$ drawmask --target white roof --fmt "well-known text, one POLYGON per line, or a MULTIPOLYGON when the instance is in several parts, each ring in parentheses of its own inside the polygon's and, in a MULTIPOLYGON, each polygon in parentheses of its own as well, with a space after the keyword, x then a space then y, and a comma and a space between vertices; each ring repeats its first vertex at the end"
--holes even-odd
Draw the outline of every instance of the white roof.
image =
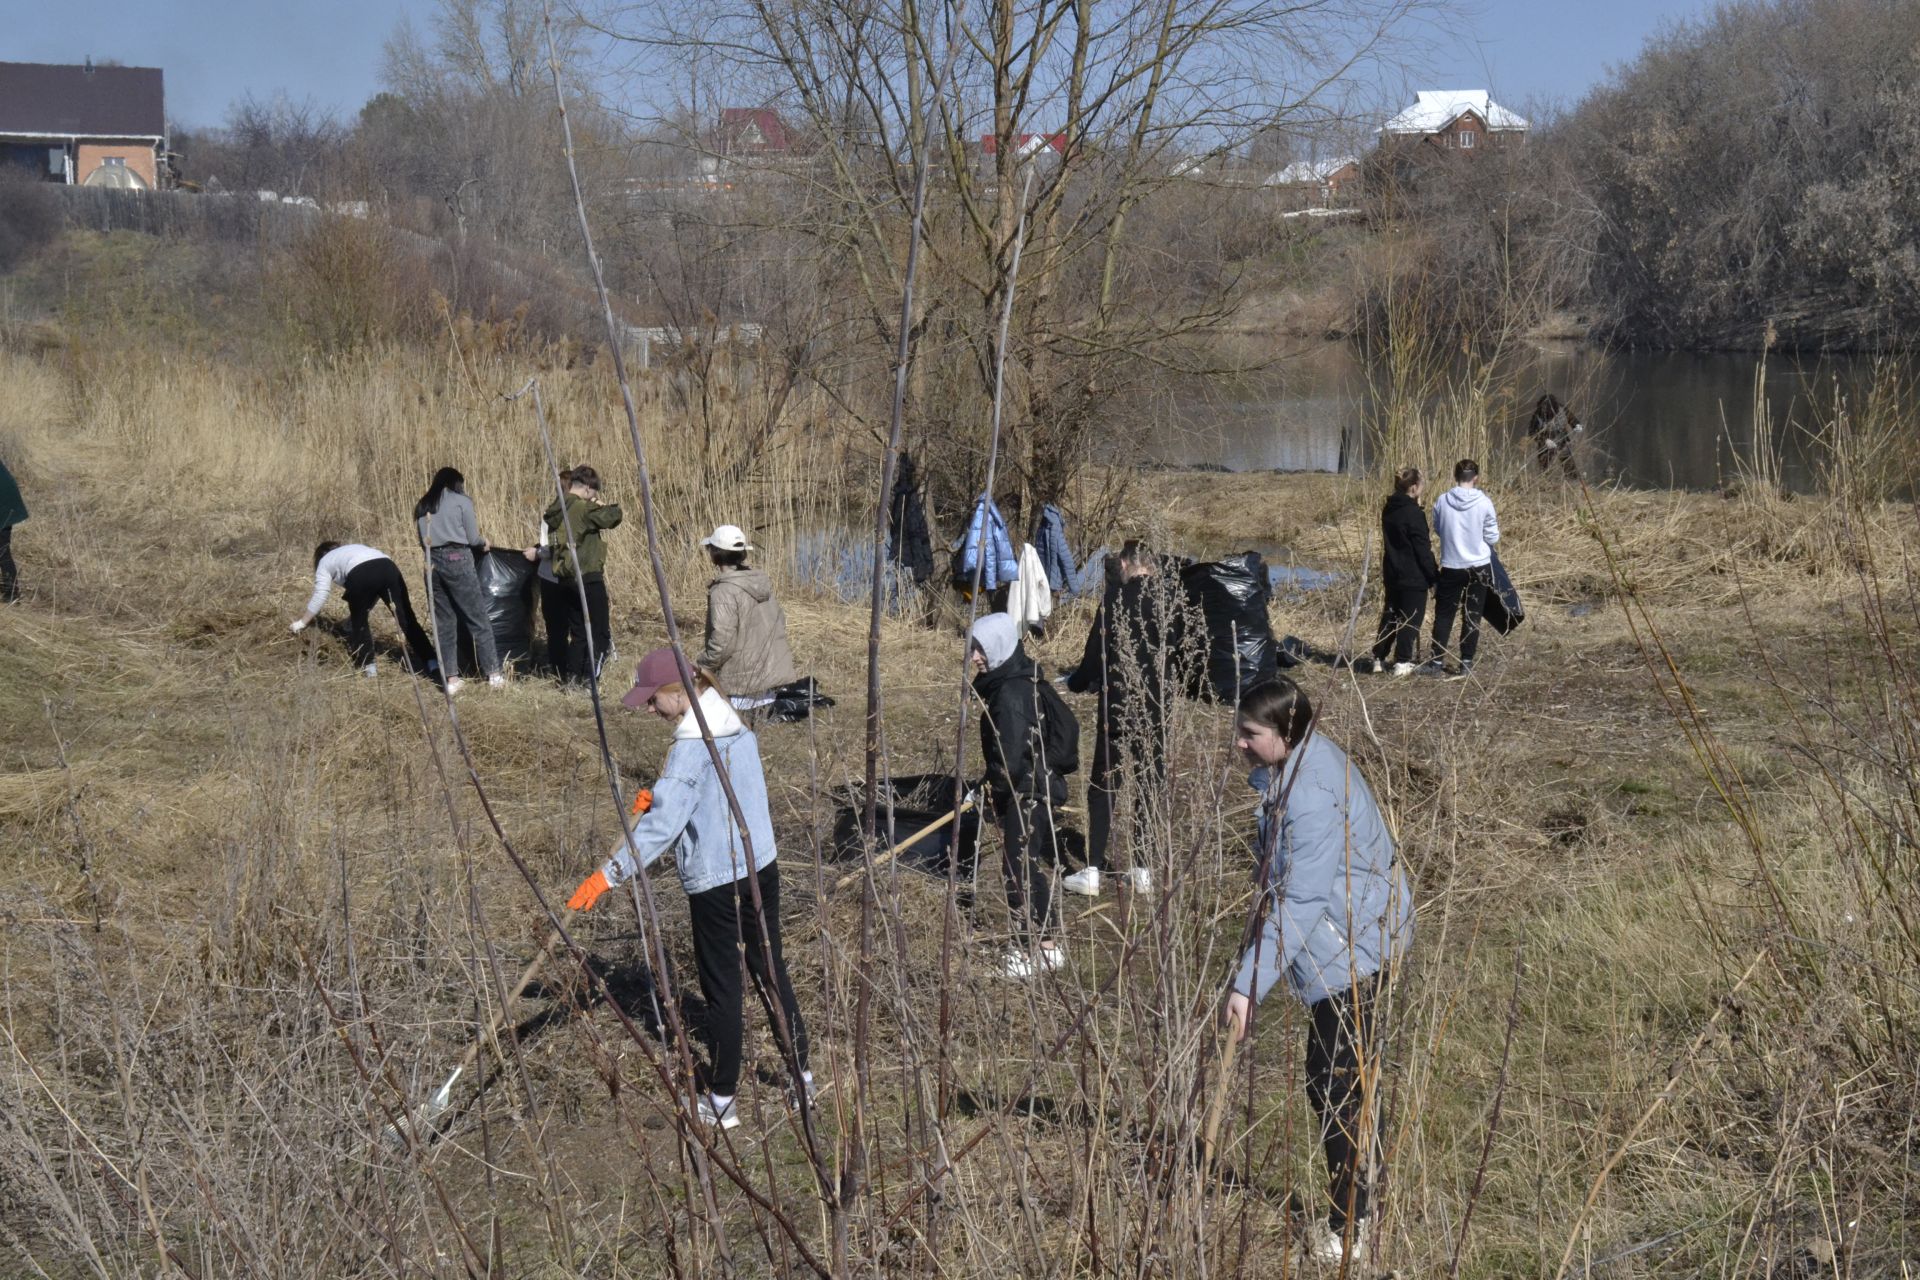
POLYGON ((1276 172, 1269 175, 1263 180, 1263 185, 1305 185, 1323 182, 1342 169, 1357 163, 1357 158, 1350 156, 1342 156, 1336 158, 1317 161, 1297 161, 1276 172))
POLYGON ((1416 103, 1390 119, 1379 132, 1390 134, 1426 134, 1439 131, 1469 111, 1475 112, 1493 130, 1525 130, 1530 127, 1525 119, 1492 101, 1486 90, 1443 90, 1439 91, 1418 91, 1416 103))

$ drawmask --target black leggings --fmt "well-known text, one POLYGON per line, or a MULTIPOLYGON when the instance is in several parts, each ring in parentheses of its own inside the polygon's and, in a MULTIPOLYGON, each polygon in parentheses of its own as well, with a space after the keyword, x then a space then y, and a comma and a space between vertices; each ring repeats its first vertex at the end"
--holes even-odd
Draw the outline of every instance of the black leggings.
POLYGON ((1051 804, 1029 798, 995 797, 1003 840, 1003 872, 1015 938, 1025 945, 1052 937, 1052 885, 1048 870, 1056 859, 1056 835, 1051 804))
POLYGON ((564 675, 568 668, 572 612, 569 607, 569 599, 577 594, 572 583, 549 582, 543 578, 538 580, 540 608, 545 628, 547 660, 557 674, 564 675))
POLYGON ((752 890, 746 878, 689 896, 697 972, 707 1007, 707 1025, 713 1064, 706 1083, 710 1092, 727 1097, 736 1093, 741 1069, 743 1034, 742 961, 764 1003, 770 1000, 769 985, 778 999, 793 1040, 794 1053, 802 1071, 809 1065, 807 1034, 785 964, 779 918, 780 879, 777 861, 768 864, 757 876, 766 927, 765 950, 758 916, 754 913, 752 890), (768 949, 772 958, 771 984, 766 963, 768 949))
POLYGON ((1367 1217, 1369 1202, 1367 1167, 1377 1140, 1379 1117, 1372 1084, 1379 1077, 1379 1046, 1374 998, 1379 976, 1369 974, 1352 987, 1313 1004, 1305 1064, 1307 1095, 1320 1124, 1328 1177, 1328 1221, 1336 1233, 1350 1221, 1367 1217))
POLYGON ((11 602, 18 599, 17 567, 11 549, 13 525, 0 526, 0 602, 11 602))
POLYGON ((355 664, 362 667, 375 661, 375 652, 368 616, 376 604, 384 600, 392 607, 417 670, 424 670, 434 655, 434 647, 413 612, 405 580, 394 561, 383 557, 365 562, 350 571, 344 580, 343 589, 349 612, 347 635, 350 653, 355 664))
POLYGON ((609 603, 603 576, 589 573, 578 580, 585 590, 586 610, 582 613, 581 592, 572 580, 561 582, 568 616, 568 642, 565 675, 568 680, 583 683, 596 680, 611 644, 609 603), (591 655, 588 646, 589 634, 592 642, 591 655))
MULTIPOLYGON (((1139 850, 1150 818, 1152 798, 1164 790, 1167 755, 1164 725, 1148 724, 1133 731, 1117 733, 1104 723, 1097 737, 1088 788, 1088 836, 1087 865, 1104 872, 1110 864, 1109 848, 1112 837, 1114 810, 1121 791, 1127 792, 1130 823, 1130 866, 1141 866, 1139 850)), ((1123 709, 1111 717, 1125 723, 1125 716, 1139 713, 1123 709)))
POLYGON ((1376 663, 1386 663, 1390 653, 1396 663, 1411 663, 1414 658, 1427 605, 1428 589, 1423 586, 1415 588, 1387 587, 1376 639, 1372 651, 1376 663))

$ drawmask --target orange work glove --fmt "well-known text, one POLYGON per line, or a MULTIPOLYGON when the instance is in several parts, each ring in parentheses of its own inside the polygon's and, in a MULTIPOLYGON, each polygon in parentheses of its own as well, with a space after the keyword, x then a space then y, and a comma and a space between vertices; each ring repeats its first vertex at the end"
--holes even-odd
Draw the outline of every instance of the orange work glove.
POLYGON ((568 902, 569 909, 577 912, 588 910, 605 894, 612 888, 603 870, 597 870, 578 887, 568 902))
POLYGON ((633 800, 630 812, 630 817, 638 817, 651 810, 653 799, 650 789, 643 788, 638 790, 633 800))

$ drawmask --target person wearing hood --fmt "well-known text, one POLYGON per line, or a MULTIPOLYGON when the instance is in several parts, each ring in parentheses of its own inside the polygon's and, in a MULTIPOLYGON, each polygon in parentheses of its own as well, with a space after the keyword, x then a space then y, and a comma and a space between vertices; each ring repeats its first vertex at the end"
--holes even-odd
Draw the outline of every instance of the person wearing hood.
MULTIPOLYGON (((623 514, 619 505, 600 502, 600 479, 595 468, 577 464, 567 474, 565 495, 551 503, 544 515, 550 563, 567 611, 566 644, 562 675, 567 682, 582 685, 596 680, 611 650, 610 605, 604 581, 606 550, 601 534, 621 524, 623 514)), ((528 549, 529 558, 538 558, 539 548, 528 549)))
POLYGON ((1405 676, 1416 670, 1414 660, 1429 593, 1439 580, 1427 520, 1419 505, 1424 475, 1418 467, 1406 467, 1395 473, 1395 491, 1386 501, 1381 515, 1384 605, 1372 654, 1375 671, 1405 676))
POLYGON ((463 683, 455 673, 458 663, 446 659, 456 653, 457 625, 464 621, 473 640, 475 659, 493 688, 504 687, 505 682, 475 558, 490 551, 490 544, 480 535, 473 503, 464 491, 464 476, 454 467, 441 467, 434 475, 427 490, 413 510, 419 538, 429 557, 429 599, 434 623, 436 648, 448 693, 458 693, 463 683))
POLYGON ((1474 459, 1461 459, 1454 468, 1455 486, 1434 503, 1432 521, 1441 545, 1440 573, 1437 584, 1431 657, 1423 668, 1428 674, 1444 674, 1446 656, 1456 614, 1461 615, 1458 677, 1470 675, 1478 648, 1481 619, 1487 592, 1493 587, 1491 560, 1500 535, 1494 503, 1479 488, 1479 467, 1474 459))
POLYGON ((748 554, 755 549, 739 526, 719 525, 702 542, 717 573, 709 585, 704 647, 698 661, 733 693, 733 705, 742 711, 764 706, 772 701, 774 691, 799 679, 787 637, 784 612, 774 595, 771 579, 764 570, 747 565, 748 554))
POLYGON ((574 911, 587 911, 613 887, 628 882, 672 849, 689 905, 698 978, 707 1005, 712 1061, 695 1106, 702 1122, 727 1130, 740 1124, 735 1100, 744 1043, 742 963, 765 1007, 780 1011, 773 1030, 783 1058, 802 1083, 799 1096, 811 1103, 813 1092, 806 1031, 784 959, 780 921, 780 877, 766 781, 757 741, 708 672, 694 670, 699 708, 714 742, 710 751, 671 648, 649 652, 636 667, 634 686, 621 700, 630 710, 646 709, 675 728, 662 772, 650 789, 651 800, 603 865, 581 884, 567 904, 574 911), (736 820, 714 760, 721 759, 746 828, 736 820))
POLYGON ((1252 1026, 1256 1006, 1281 982, 1310 1011, 1304 1077, 1309 1102, 1318 1120, 1328 1176, 1327 1195, 1309 1221, 1309 1249, 1323 1264, 1357 1263, 1366 1251, 1369 1210, 1369 1164, 1378 1147, 1379 992, 1394 964, 1405 956, 1413 941, 1413 896, 1386 822, 1363 776, 1339 745, 1318 728, 1309 696, 1287 677, 1276 677, 1249 690, 1238 705, 1235 746, 1253 768, 1249 783, 1261 795, 1255 848, 1258 901, 1224 1011, 1231 1037, 1244 1040, 1252 1026))
POLYGON ((1007 613, 993 613, 977 619, 969 631, 969 661, 974 690, 983 704, 980 725, 986 789, 1003 838, 1003 870, 1016 945, 1005 956, 1004 973, 1021 980, 1063 967, 1066 957, 1054 939, 1054 917, 1049 867, 1057 858, 1054 810, 1067 799, 1067 778, 1047 758, 1047 708, 1041 689, 1046 676, 1021 647, 1019 624, 1007 613))

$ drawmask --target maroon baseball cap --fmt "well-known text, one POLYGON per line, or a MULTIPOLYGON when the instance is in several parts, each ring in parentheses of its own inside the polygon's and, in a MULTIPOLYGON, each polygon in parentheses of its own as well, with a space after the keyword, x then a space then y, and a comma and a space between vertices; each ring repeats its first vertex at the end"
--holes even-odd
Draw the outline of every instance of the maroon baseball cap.
POLYGON ((661 647, 650 652, 636 665, 635 684, 621 700, 623 705, 633 709, 644 709, 652 697, 661 687, 680 682, 681 676, 674 652, 670 647, 661 647))

